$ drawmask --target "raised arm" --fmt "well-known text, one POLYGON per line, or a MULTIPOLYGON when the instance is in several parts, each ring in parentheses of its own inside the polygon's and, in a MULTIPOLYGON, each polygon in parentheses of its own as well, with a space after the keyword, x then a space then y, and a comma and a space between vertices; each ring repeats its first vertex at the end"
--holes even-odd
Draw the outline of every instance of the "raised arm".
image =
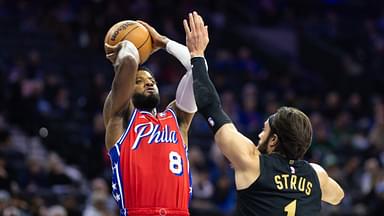
MULTIPOLYGON (((215 135, 215 140, 218 145, 226 157, 230 160, 236 171, 236 175, 243 170, 251 168, 250 164, 257 164, 254 166, 258 167, 258 159, 254 163, 255 157, 252 156, 259 154, 254 144, 247 138, 237 131, 231 120, 223 110, 221 104, 218 94, 214 86, 209 77, 206 64, 204 57, 204 51, 209 41, 207 28, 204 24, 202 19, 195 11, 193 14, 189 14, 189 21, 184 20, 184 25, 186 36, 187 46, 191 54, 192 59, 191 61, 193 68, 193 83, 195 98, 199 112, 202 114, 209 124, 215 135)), ((243 186, 236 176, 236 181, 238 188, 243 186)))
POLYGON ((153 47, 165 49, 168 53, 172 55, 179 60, 181 64, 186 68, 186 72, 181 79, 177 87, 176 94, 176 100, 170 103, 169 107, 173 109, 176 113, 181 131, 185 142, 188 144, 188 140, 187 137, 189 128, 195 112, 197 111, 197 107, 195 101, 192 82, 193 82, 192 73, 192 69, 190 61, 190 54, 187 47, 168 38, 160 34, 151 26, 145 22, 139 20, 139 22, 147 28, 151 35, 153 43, 153 47))
POLYGON ((340 203, 344 196, 344 192, 343 190, 337 182, 330 177, 329 177, 327 173, 320 165, 313 163, 311 163, 311 165, 314 169, 316 172, 319 179, 322 195, 321 200, 333 205, 336 205, 340 203))
POLYGON ((132 43, 128 41, 124 41, 113 47, 106 44, 107 57, 113 64, 115 73, 111 89, 104 104, 103 112, 104 122, 106 129, 106 145, 108 149, 112 147, 124 131, 124 118, 132 112, 133 108, 131 100, 134 91, 136 79, 136 73, 138 68, 139 56, 138 51, 132 43))
POLYGON ((165 36, 158 33, 154 28, 144 21, 138 20, 137 22, 141 23, 143 25, 147 28, 151 35, 151 37, 153 41, 153 47, 165 49, 167 52, 177 58, 187 71, 191 71, 190 55, 189 51, 187 47, 177 42, 170 39, 165 36))

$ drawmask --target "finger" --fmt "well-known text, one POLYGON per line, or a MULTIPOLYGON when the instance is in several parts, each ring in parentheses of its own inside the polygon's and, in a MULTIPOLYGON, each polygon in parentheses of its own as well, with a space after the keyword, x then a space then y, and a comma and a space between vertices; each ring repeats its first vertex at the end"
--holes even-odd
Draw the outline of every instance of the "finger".
POLYGON ((191 31, 190 30, 189 25, 188 27, 188 23, 186 19, 184 19, 183 22, 184 29, 186 34, 189 35, 191 31))
POLYGON ((109 53, 111 54, 107 54, 106 57, 107 59, 113 63, 115 61, 116 57, 117 56, 113 53, 109 53))
POLYGON ((143 21, 139 20, 137 20, 137 22, 144 26, 147 30, 151 31, 154 30, 149 24, 143 21))
POLYGON ((189 25, 192 33, 196 32, 194 19, 192 13, 189 13, 189 25))
POLYGON ((137 21, 137 22, 143 25, 150 33, 152 37, 156 37, 161 35, 156 31, 156 29, 152 27, 152 26, 145 22, 140 20, 137 21))
POLYGON ((114 45, 110 45, 106 43, 104 43, 104 44, 107 49, 114 50, 115 51, 120 49, 123 41, 122 41, 118 42, 118 43, 114 45))
POLYGON ((196 31, 199 32, 203 32, 204 30, 204 24, 202 19, 200 15, 199 16, 197 12, 193 12, 193 16, 196 27, 196 31))
POLYGON ((204 20, 203 20, 202 16, 199 15, 199 17, 203 26, 205 26, 204 20))
POLYGON ((113 45, 113 46, 106 43, 104 43, 104 46, 109 49, 115 49, 116 45, 113 45))
POLYGON ((110 58, 114 58, 115 57, 115 53, 109 53, 105 55, 107 56, 105 57, 110 58))
POLYGON ((136 20, 137 22, 145 26, 145 27, 149 27, 151 26, 147 23, 141 20, 136 20))
POLYGON ((208 26, 204 26, 204 34, 207 35, 208 35, 208 26))
POLYGON ((193 15, 194 21, 197 26, 201 26, 201 23, 204 27, 204 25, 203 21, 200 15, 195 11, 194 10, 193 15))

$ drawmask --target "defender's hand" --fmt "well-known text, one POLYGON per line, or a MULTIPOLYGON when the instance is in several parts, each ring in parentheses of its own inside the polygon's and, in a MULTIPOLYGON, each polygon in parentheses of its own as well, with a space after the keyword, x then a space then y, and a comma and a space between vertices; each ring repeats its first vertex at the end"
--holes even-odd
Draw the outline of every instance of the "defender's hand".
POLYGON ((139 20, 136 21, 138 22, 144 26, 149 32, 151 36, 153 44, 152 45, 154 50, 152 51, 154 52, 161 48, 165 48, 167 43, 169 40, 167 37, 160 34, 151 26, 147 23, 143 21, 139 20))
POLYGON ((186 43, 192 57, 204 56, 204 52, 209 42, 208 30, 208 26, 204 26, 204 22, 202 18, 198 13, 194 11, 193 13, 189 13, 189 17, 188 21, 185 19, 183 20, 184 28, 186 35, 186 43))

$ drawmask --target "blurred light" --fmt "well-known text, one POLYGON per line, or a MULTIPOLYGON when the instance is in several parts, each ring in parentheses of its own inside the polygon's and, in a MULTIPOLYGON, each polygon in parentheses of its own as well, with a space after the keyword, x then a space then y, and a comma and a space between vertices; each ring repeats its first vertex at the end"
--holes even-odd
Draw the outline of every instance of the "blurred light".
POLYGON ((48 135, 48 129, 44 127, 43 127, 39 129, 39 134, 42 138, 46 138, 48 135))

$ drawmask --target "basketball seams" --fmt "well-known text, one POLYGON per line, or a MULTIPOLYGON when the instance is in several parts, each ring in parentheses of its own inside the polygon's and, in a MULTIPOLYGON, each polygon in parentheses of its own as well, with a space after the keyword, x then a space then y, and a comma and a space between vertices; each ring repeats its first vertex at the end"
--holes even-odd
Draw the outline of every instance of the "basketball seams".
POLYGON ((130 30, 123 36, 121 41, 124 40, 125 40, 125 39, 128 35, 130 33, 136 29, 140 27, 141 26, 136 25, 135 27, 130 30))
MULTIPOLYGON (((131 41, 139 51, 140 60, 140 64, 146 61, 151 54, 153 50, 151 36, 147 29, 139 23, 132 21, 128 20, 129 22, 128 24, 123 22, 116 23, 114 26, 118 26, 109 30, 105 38, 105 43, 114 46, 119 42, 126 40, 131 41), (110 39, 114 36, 115 40, 113 41, 110 39), (122 25, 128 27, 124 28, 121 28, 122 25), (117 35, 116 32, 120 32, 117 35)), ((104 47, 105 51, 107 55, 113 51, 113 49, 107 49, 110 47, 104 47)))
POLYGON ((138 47, 137 49, 139 49, 144 46, 150 37, 150 35, 149 33, 146 39, 145 39, 143 43, 139 46, 138 47))

